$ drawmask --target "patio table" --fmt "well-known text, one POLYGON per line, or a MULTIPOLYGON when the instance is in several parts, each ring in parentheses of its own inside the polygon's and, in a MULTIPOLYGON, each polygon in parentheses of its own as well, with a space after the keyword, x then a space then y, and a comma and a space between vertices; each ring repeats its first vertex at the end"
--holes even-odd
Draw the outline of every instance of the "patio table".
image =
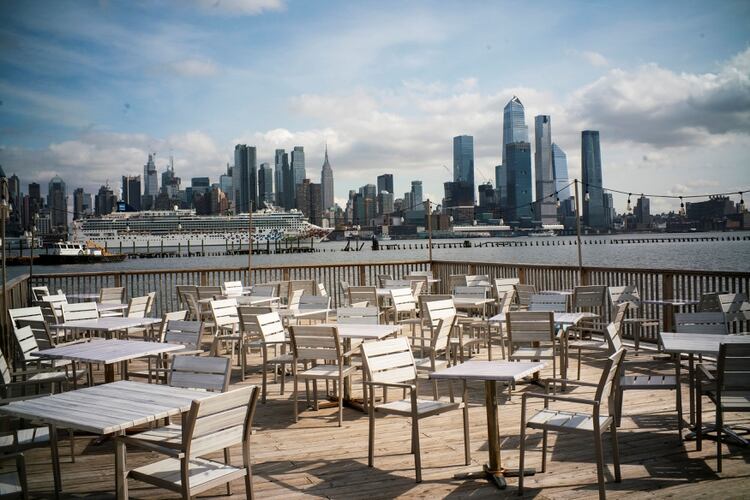
POLYGON ((120 303, 97 303, 97 309, 100 313, 105 312, 124 311, 129 307, 128 304, 120 303))
POLYGON ((67 299, 72 299, 84 301, 98 301, 100 297, 100 293, 84 293, 83 292, 79 293, 66 294, 67 299))
POLYGON ((103 333, 110 338, 112 333, 125 330, 132 328, 146 327, 161 322, 161 318, 144 318, 122 317, 112 316, 114 317, 101 317, 96 319, 84 320, 75 320, 56 325, 50 325, 50 328, 57 329, 79 331, 94 331, 103 333))

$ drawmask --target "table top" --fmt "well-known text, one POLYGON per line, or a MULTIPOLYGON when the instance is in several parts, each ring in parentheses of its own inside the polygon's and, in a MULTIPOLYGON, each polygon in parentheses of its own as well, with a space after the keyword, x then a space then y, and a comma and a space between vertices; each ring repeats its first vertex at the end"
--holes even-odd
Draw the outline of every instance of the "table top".
POLYGON ((337 327, 340 338, 361 339, 381 339, 400 331, 400 325, 385 325, 363 324, 346 323, 342 324, 336 323, 325 323, 320 326, 333 326, 337 327))
POLYGON ((667 332, 660 332, 660 342, 664 352, 675 354, 718 354, 721 343, 750 343, 750 335, 733 335, 667 332))
POLYGON ((32 355, 44 358, 55 359, 68 359, 88 363, 99 363, 110 364, 146 356, 184 349, 185 345, 151 342, 111 339, 109 340, 93 340, 89 342, 84 342, 33 352, 32 355))
MULTIPOLYGON (((598 315, 590 312, 583 312, 569 313, 554 313, 554 320, 556 324, 563 325, 574 325, 584 319, 598 317, 598 315)), ((501 313, 491 317, 488 321, 491 322, 502 322, 506 319, 505 315, 501 313)))
POLYGON ((646 299, 639 301, 643 304, 667 305, 678 306, 690 306, 699 304, 701 302, 699 300, 691 299, 646 299))
POLYGON ((491 298, 484 298, 462 297, 454 297, 453 300, 455 307, 479 306, 495 302, 495 300, 491 298))
POLYGON ((16 402, 0 407, 0 413, 59 426, 103 435, 114 433, 188 411, 193 400, 204 399, 215 394, 209 392, 129 381, 119 381, 112 383, 16 402))
POLYGON ((567 296, 571 296, 575 293, 571 290, 544 290, 537 293, 542 294, 554 294, 567 296))
POLYGON ((66 297, 69 298, 81 300, 97 300, 101 297, 99 293, 72 293, 70 294, 66 294, 66 297))
POLYGON ((302 318, 308 316, 312 316, 325 313, 334 311, 334 309, 324 308, 318 309, 279 309, 275 310, 281 318, 286 318, 290 317, 295 318, 302 318))
POLYGON ((99 312, 120 311, 124 310, 128 308, 128 304, 118 303, 97 303, 97 308, 99 312))
POLYGON ((105 317, 96 319, 70 321, 56 325, 50 325, 51 328, 60 329, 94 330, 99 331, 112 332, 132 328, 148 326, 157 323, 161 322, 161 318, 141 318, 119 317, 105 317))
POLYGON ((429 377, 433 379, 493 380, 495 381, 514 382, 538 372, 546 365, 541 362, 519 362, 497 361, 469 360, 469 361, 435 372, 430 372, 429 377))
MULTIPOLYGON (((264 296, 254 296, 250 295, 234 296, 228 296, 222 295, 217 297, 221 299, 236 299, 239 305, 249 305, 251 306, 265 304, 269 304, 280 301, 280 297, 264 296)), ((205 298, 197 301, 202 304, 207 304, 216 299, 209 298, 205 298)))

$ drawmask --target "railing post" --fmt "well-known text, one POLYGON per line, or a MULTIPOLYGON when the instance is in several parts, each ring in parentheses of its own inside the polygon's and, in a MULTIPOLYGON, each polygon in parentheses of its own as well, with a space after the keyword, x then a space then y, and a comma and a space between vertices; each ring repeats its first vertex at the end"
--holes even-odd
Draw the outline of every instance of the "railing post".
POLYGON ((284 267, 282 271, 282 275, 283 281, 289 281, 290 279, 290 277, 289 268, 284 267))
POLYGON ((122 274, 120 273, 114 275, 114 287, 121 287, 122 279, 122 274))
MULTIPOLYGON (((669 300, 674 298, 674 275, 671 273, 664 273, 662 276, 662 300, 669 300)), ((674 331, 673 325, 674 313, 674 306, 670 304, 665 307, 664 310, 665 314, 663 319, 664 325, 664 331, 674 331)))
POLYGON ((589 285, 590 281, 590 272, 588 268, 581 267, 580 270, 580 286, 585 286, 589 285))
POLYGON ((518 267, 517 272, 518 278, 520 283, 523 284, 527 284, 526 276, 526 272, 525 268, 521 267, 518 267))
POLYGON ((200 274, 200 285, 203 286, 207 286, 208 284, 208 276, 206 272, 205 271, 201 271, 200 274))
POLYGON ((468 270, 467 274, 470 275, 476 275, 476 266, 473 264, 469 264, 468 266, 468 270))
POLYGON ((366 286, 366 276, 365 267, 362 265, 358 265, 359 282, 359 286, 366 286))

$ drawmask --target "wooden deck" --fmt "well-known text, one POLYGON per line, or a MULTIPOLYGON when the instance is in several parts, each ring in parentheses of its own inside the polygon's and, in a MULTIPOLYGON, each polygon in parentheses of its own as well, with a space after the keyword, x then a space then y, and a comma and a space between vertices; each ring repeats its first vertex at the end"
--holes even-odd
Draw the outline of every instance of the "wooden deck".
MULTIPOLYGON (((300 422, 294 424, 290 399, 292 383, 288 378, 287 393, 280 397, 278 384, 269 384, 269 402, 258 405, 253 443, 254 486, 257 498, 317 497, 322 498, 384 498, 403 497, 426 498, 492 498, 517 496, 517 479, 510 478, 507 491, 499 491, 482 479, 454 480, 453 474, 478 470, 487 458, 487 437, 482 383, 470 384, 470 422, 472 465, 464 466, 460 410, 420 421, 424 482, 414 483, 413 457, 409 453, 410 419, 382 416, 376 423, 375 468, 367 468, 367 415, 345 408, 343 428, 336 426, 336 408, 302 412, 300 422)), ((724 473, 715 474, 715 442, 705 440, 703 452, 695 452, 695 442, 678 443, 672 391, 630 391, 625 394, 624 417, 619 435, 623 482, 607 484, 609 497, 706 497, 715 498, 746 497, 750 488, 750 450, 724 446, 724 473)), ((526 478, 526 497, 552 498, 597 497, 593 442, 582 436, 551 434, 547 472, 526 478)), ((76 462, 71 464, 66 440, 60 443, 65 498, 114 498, 114 458, 112 441, 96 444, 92 436, 76 435, 76 462)), ((503 462, 506 467, 517 466, 521 392, 541 390, 533 385, 519 387, 510 402, 504 395, 500 398, 500 435, 508 437, 504 444, 503 462)), ((27 452, 28 477, 32 498, 50 498, 53 489, 48 447, 27 452)), ((130 480, 130 493, 133 498, 176 498, 167 492, 130 480)), ((540 467, 541 433, 528 436, 527 466, 540 467)), ((597 381, 602 360, 588 357, 582 372, 584 380, 597 381)), ((630 369, 661 366, 650 355, 628 356, 630 369)), ((233 497, 227 497, 224 488, 217 488, 208 498, 245 498, 242 482, 235 482, 233 497)), ((154 459, 154 454, 128 453, 129 466, 141 465, 154 459)), ((428 399, 432 395, 429 382, 420 384, 421 394, 428 399)), ((728 416, 728 421, 748 424, 748 415, 728 416)), ((253 372, 244 384, 260 383, 260 376, 253 372)), ((605 442, 605 460, 611 465, 611 448, 605 442)), ((573 393, 591 395, 592 389, 579 387, 573 393)), ((233 449, 233 461, 241 462, 240 448, 233 449)), ((236 367, 232 386, 238 385, 239 375, 236 367)), ((447 384, 441 384, 441 395, 447 397, 447 384)), ((250 366, 257 366, 260 358, 252 356, 250 366)), ((688 407, 687 392, 684 388, 685 414, 688 407)), ((714 420, 708 408, 704 420, 714 420)), ((612 481, 611 467, 605 476, 612 481)))

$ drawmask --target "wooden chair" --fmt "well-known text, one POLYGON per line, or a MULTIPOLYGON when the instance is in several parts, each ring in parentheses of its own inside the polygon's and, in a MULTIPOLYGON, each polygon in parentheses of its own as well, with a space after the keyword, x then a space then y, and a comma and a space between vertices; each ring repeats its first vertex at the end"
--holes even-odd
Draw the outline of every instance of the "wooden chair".
MULTIPOLYGON (((554 314, 550 312, 539 312, 518 311, 506 313, 506 322, 508 341, 508 361, 529 361, 552 360, 553 379, 557 374, 557 358, 561 350, 556 334, 554 322, 554 314)), ((509 385, 509 394, 512 389, 509 385)))
POLYGON ((547 432, 568 432, 578 434, 593 434, 595 451, 600 499, 604 499, 606 495, 604 476, 604 465, 602 439, 602 434, 609 430, 612 441, 615 482, 620 482, 621 478, 614 406, 611 401, 623 360, 626 352, 622 349, 609 356, 598 384, 557 379, 551 382, 597 387, 593 399, 567 395, 549 394, 549 384, 545 393, 524 392, 522 399, 521 421, 520 430, 519 494, 523 493, 524 479, 526 428, 543 430, 541 473, 546 472, 547 432), (556 410, 549 407, 551 400, 589 406, 591 412, 581 412, 566 410, 556 410), (535 412, 531 418, 527 418, 527 401, 532 398, 544 400, 544 408, 535 412), (607 412, 603 414, 602 406, 609 401, 607 412))
POLYGON ((721 310, 725 315, 725 319, 727 323, 728 327, 735 322, 744 322, 750 320, 750 302, 748 302, 746 294, 740 293, 732 293, 730 294, 719 294, 718 299, 721 310))
POLYGON ((329 295, 323 283, 317 283, 318 293, 318 295, 324 297, 328 297, 329 295))
MULTIPOLYGON (((344 298, 345 301, 348 301, 349 295, 349 290, 350 286, 348 282, 349 281, 341 280, 339 282, 339 286, 341 293, 341 294, 344 298)), ((340 304, 343 305, 345 304, 340 304)))
POLYGON ((157 338, 159 342, 164 342, 167 327, 169 321, 187 321, 189 312, 186 310, 176 310, 178 311, 167 312, 163 313, 161 322, 159 324, 159 329, 157 338))
MULTIPOLYGON (((63 303, 61 307, 62 315, 62 322, 90 320, 95 320, 99 318, 98 308, 96 302, 83 302, 73 304, 63 303)), ((68 331, 63 331, 59 333, 66 339, 70 338, 74 340, 88 336, 89 338, 93 336, 93 332, 82 332, 79 330, 72 330, 68 331)))
POLYGON ((288 283, 287 297, 287 301, 288 305, 291 302, 292 296, 295 292, 301 291, 303 293, 299 295, 315 295, 317 288, 317 283, 313 280, 290 280, 288 283))
POLYGON ((461 286, 467 286, 466 278, 466 274, 450 274, 448 280, 448 289, 452 294, 455 288, 461 286))
POLYGON ((221 296, 223 293, 221 286, 215 286, 197 286, 196 289, 197 296, 199 301, 212 300, 216 298, 217 296, 221 296))
POLYGON ((265 404, 267 393, 267 378, 269 366, 274 368, 274 376, 279 372, 275 369, 280 367, 281 375, 280 394, 284 395, 285 368, 293 362, 292 354, 284 352, 286 346, 289 342, 287 338, 283 323, 277 312, 272 312, 265 314, 244 314, 240 310, 241 330, 246 331, 259 331, 259 339, 251 343, 251 345, 260 347, 262 356, 262 382, 261 401, 265 404), (274 348, 274 357, 269 357, 269 348, 274 348), (280 346, 281 354, 276 351, 280 346))
POLYGON ((518 302, 519 309, 527 309, 529 305, 532 296, 537 293, 536 286, 527 284, 521 284, 519 283, 515 285, 515 289, 518 302))
POLYGON ((235 345, 238 349, 238 365, 242 365, 242 353, 245 347, 244 342, 244 336, 238 331, 239 321, 236 301, 233 297, 229 299, 213 300, 209 302, 213 327, 214 338, 212 344, 211 353, 218 356, 219 348, 227 342, 230 342, 230 360, 233 356, 235 351, 235 345))
POLYGON ((505 291, 498 291, 498 304, 497 309, 498 315, 503 318, 499 321, 490 323, 487 327, 488 329, 489 340, 490 344, 488 348, 488 359, 492 361, 492 351, 491 344, 493 331, 493 327, 497 326, 498 332, 497 338, 500 342, 502 359, 506 358, 506 337, 507 328, 505 322, 507 313, 511 311, 515 297, 515 289, 511 286, 505 291))
POLYGON ((320 326, 307 326, 295 325, 290 327, 290 334, 293 358, 292 366, 294 381, 293 397, 295 422, 298 422, 298 384, 300 380, 313 382, 314 409, 318 410, 317 389, 317 380, 333 381, 338 386, 338 426, 342 427, 343 417, 343 406, 344 384, 354 371, 354 366, 344 364, 344 358, 352 354, 342 352, 342 347, 336 327, 320 326), (298 364, 310 362, 312 366, 299 371, 298 364))
POLYGON ((404 288, 395 288, 390 290, 391 308, 386 315, 386 323, 389 318, 389 316, 393 318, 394 324, 406 324, 411 325, 412 331, 412 336, 414 336, 415 325, 421 325, 421 321, 418 317, 419 310, 415 297, 412 293, 411 286, 404 288))
MULTIPOLYGON (((258 386, 248 386, 193 402, 184 422, 184 428, 178 438, 173 438, 168 441, 155 441, 143 439, 143 433, 130 436, 120 436, 116 438, 125 448, 126 455, 128 446, 140 448, 165 455, 169 458, 124 472, 126 482, 128 477, 179 493, 186 499, 224 483, 227 483, 227 493, 231 495, 231 482, 244 477, 246 498, 253 499, 250 447, 251 426, 258 398, 258 386), (231 466, 229 458, 229 448, 241 443, 243 457, 242 466, 231 466), (225 464, 201 457, 224 449, 225 464)), ((205 360, 211 358, 175 358, 180 359, 205 360)))
MULTIPOLYGON (((158 381, 161 377, 166 384, 170 361, 180 356, 197 356, 205 353, 201 344, 202 324, 198 321, 172 320, 167 320, 165 327, 161 334, 160 342, 170 344, 183 345, 185 349, 173 352, 165 353, 148 358, 148 373, 147 371, 148 382, 158 381), (152 358, 154 362, 152 366, 152 358)), ((133 376, 133 372, 129 372, 129 376, 133 376)))
POLYGON ((528 307, 528 311, 536 312, 537 311, 559 313, 567 312, 567 298, 565 295, 549 293, 544 294, 535 294, 531 296, 528 307))
POLYGON ((223 285, 223 295, 228 298, 243 296, 244 288, 242 281, 226 281, 223 285))
MULTIPOLYGON (((503 296, 508 292, 513 292, 513 301, 510 306, 517 309, 517 303, 516 289, 515 287, 520 281, 516 278, 497 278, 493 280, 492 285, 494 297, 500 301, 503 296)), ((502 313, 498 308, 496 311, 497 314, 502 313)))
MULTIPOLYGON (((330 309, 331 301, 330 297, 319 296, 315 295, 302 295, 300 298, 297 309, 301 311, 308 310, 325 310, 330 309)), ((313 321, 328 322, 329 316, 329 311, 325 311, 317 314, 309 315, 299 318, 298 322, 299 324, 299 320, 305 320, 310 323, 313 321)))
POLYGON ((8 315, 12 325, 15 329, 17 326, 17 322, 19 319, 44 320, 40 306, 31 306, 33 307, 15 308, 8 309, 8 315))
POLYGON ((643 307, 640 295, 638 289, 635 285, 629 285, 625 286, 611 286, 607 288, 610 302, 613 309, 618 305, 624 303, 628 303, 628 313, 624 319, 624 325, 631 326, 635 352, 639 351, 640 338, 644 329, 651 327, 659 328, 659 322, 657 318, 648 318, 643 315, 643 307))
POLYGON ((250 296, 263 297, 275 297, 279 296, 279 291, 278 293, 279 286, 274 284, 261 284, 253 286, 250 296))
MULTIPOLYGON (((424 303, 425 307, 424 311, 427 317, 427 323, 430 334, 429 346, 412 346, 420 351, 420 357, 415 359, 415 364, 418 372, 428 373, 450 366, 452 348, 458 347, 462 344, 451 345, 451 334, 456 324, 457 315, 452 299, 436 301, 428 301, 424 303)), ((434 401, 439 399, 437 380, 432 379, 434 401)), ((453 399, 452 386, 449 382, 451 402, 453 399)))
POLYGON ((3 468, 3 472, 0 472, 0 498, 20 498, 23 500, 29 500, 26 470, 26 465, 25 458, 23 453, 5 453, 0 456, 0 462, 5 462, 11 460, 15 460, 15 469, 3 468))
POLYGON ((40 301, 35 301, 33 305, 38 306, 42 308, 42 312, 46 319, 51 324, 58 324, 62 318, 62 305, 68 303, 67 298, 64 294, 56 294, 54 295, 48 295, 41 297, 40 301))
POLYGON ((369 426, 368 441, 368 466, 373 468, 375 443, 375 413, 390 414, 411 417, 411 450, 415 458, 416 482, 421 482, 421 455, 419 437, 419 423, 420 419, 464 407, 463 418, 465 461, 466 466, 470 464, 469 441, 468 412, 465 399, 463 404, 418 399, 417 376, 417 368, 408 341, 402 337, 363 344, 361 349, 370 390, 370 399, 368 407, 369 426), (375 387, 403 389, 403 399, 375 405, 375 387))
MULTIPOLYGON (((592 337, 588 339, 581 338, 579 337, 573 340, 566 341, 565 347, 568 352, 572 349, 577 349, 577 379, 580 380, 581 372, 581 360, 583 351, 592 352, 607 352, 609 348, 606 340, 608 325, 602 329, 589 327, 586 331, 590 333, 594 331, 602 335, 604 340, 596 339, 592 337)), ((623 301, 614 310, 611 324, 616 326, 618 333, 621 332, 623 323, 629 303, 623 301)), ((571 326, 566 333, 566 338, 572 328, 571 326)))
MULTIPOLYGON (((183 309, 188 309, 189 307, 188 302, 186 296, 191 295, 197 298, 197 287, 193 285, 176 285, 176 290, 178 298, 178 306, 183 309)), ((194 317, 190 319, 200 319, 194 317)))
POLYGON ((376 287, 372 286, 350 286, 348 289, 348 294, 349 304, 353 304, 357 303, 366 302, 368 306, 379 307, 379 304, 376 287))
POLYGON ((717 447, 717 471, 722 473, 722 434, 732 432, 724 427, 724 412, 738 413, 743 412, 750 412, 750 376, 750 341, 743 343, 721 343, 717 363, 717 368, 714 374, 702 364, 697 364, 696 377, 696 434, 697 450, 701 450, 703 434, 702 427, 702 396, 706 396, 715 406, 716 410, 715 427, 717 447))
POLYGON ((412 283, 410 280, 394 279, 386 279, 380 286, 380 288, 396 289, 401 288, 409 288, 411 291, 412 283))
MULTIPOLYGON (((147 311, 150 298, 147 294, 146 296, 134 297, 129 300, 125 316, 129 318, 145 318, 147 311)), ((143 327, 127 328, 127 338, 133 339, 134 338, 141 340, 149 340, 153 329, 150 327, 143 327)))
POLYGON ((379 274, 377 275, 378 285, 379 287, 384 288, 386 287, 385 283, 387 282, 385 281, 393 280, 393 276, 389 274, 379 274))
POLYGON ((299 289, 290 293, 287 300, 287 309, 298 309, 302 297, 304 293, 304 290, 299 289))
MULTIPOLYGON (((109 288, 101 288, 99 294, 99 298, 98 302, 104 304, 122 304, 126 303, 125 294, 125 287, 111 287, 109 288)), ((102 311, 99 317, 116 317, 123 316, 123 311, 102 311)))
POLYGON ((465 278, 466 286, 473 287, 487 287, 491 286, 490 279, 489 275, 466 275, 465 278))
POLYGON ((40 301, 45 296, 50 295, 50 291, 47 285, 43 286, 31 286, 32 301, 40 301))
MULTIPOLYGON (((31 327, 27 325, 23 327, 15 328, 14 333, 17 350, 17 361, 21 366, 23 372, 34 374, 31 378, 36 380, 38 386, 42 384, 49 384, 54 390, 53 386, 57 386, 58 392, 62 392, 63 388, 63 384, 70 380, 67 373, 66 368, 72 363, 68 360, 50 361, 31 355, 40 350, 31 327), (58 368, 63 368, 63 371, 59 371, 58 368)), ((72 381, 74 386, 77 386, 77 374, 74 367, 72 381)))
POLYGON ((675 331, 682 333, 722 334, 729 334, 724 312, 700 312, 698 313, 679 313, 675 314, 675 331))
POLYGON ((432 275, 422 274, 415 274, 414 272, 404 277, 404 281, 409 281, 411 285, 414 296, 417 297, 424 293, 428 294, 431 293, 431 289, 429 281, 432 275))

